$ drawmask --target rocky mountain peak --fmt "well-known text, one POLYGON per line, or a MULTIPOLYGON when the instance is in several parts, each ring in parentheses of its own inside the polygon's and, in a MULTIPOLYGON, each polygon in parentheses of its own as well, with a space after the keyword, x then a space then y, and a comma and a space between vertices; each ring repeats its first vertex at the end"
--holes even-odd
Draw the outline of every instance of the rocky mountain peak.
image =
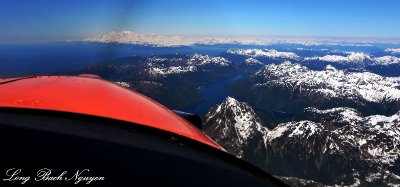
MULTIPOLYGON (((204 121, 205 132, 229 152, 240 158, 248 157, 255 158, 254 150, 264 149, 264 141, 265 143, 264 134, 269 130, 264 126, 262 121, 251 107, 246 103, 237 101, 237 100, 228 96, 222 104, 212 107, 206 115, 204 121)), ((262 151, 258 153, 264 154, 264 152, 262 151)))

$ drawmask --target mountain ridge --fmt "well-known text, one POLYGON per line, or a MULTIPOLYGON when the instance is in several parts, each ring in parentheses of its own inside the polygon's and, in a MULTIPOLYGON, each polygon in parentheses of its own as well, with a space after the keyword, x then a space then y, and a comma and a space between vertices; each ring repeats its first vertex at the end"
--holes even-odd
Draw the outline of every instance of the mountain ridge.
POLYGON ((275 175, 292 177, 309 180, 315 181, 322 184, 329 185, 339 184, 344 185, 360 184, 364 185, 381 184, 400 184, 400 146, 400 111, 391 116, 374 115, 365 117, 355 109, 349 108, 335 108, 324 110, 310 108, 304 109, 315 115, 306 120, 282 123, 273 129, 261 128, 256 125, 245 125, 241 120, 231 120, 243 116, 248 116, 247 121, 256 122, 260 119, 248 104, 229 97, 221 104, 210 109, 205 118, 206 134, 213 138, 223 147, 227 147, 227 151, 241 158, 245 159, 275 175), (247 128, 248 132, 239 137, 236 133, 238 126, 247 128), (237 142, 241 142, 240 146, 234 146, 237 142), (240 141, 245 138, 252 141, 240 141), (228 114, 236 114, 233 118, 228 114), (245 152, 249 150, 253 150, 253 152, 245 152), (244 152, 248 155, 242 156, 244 152))

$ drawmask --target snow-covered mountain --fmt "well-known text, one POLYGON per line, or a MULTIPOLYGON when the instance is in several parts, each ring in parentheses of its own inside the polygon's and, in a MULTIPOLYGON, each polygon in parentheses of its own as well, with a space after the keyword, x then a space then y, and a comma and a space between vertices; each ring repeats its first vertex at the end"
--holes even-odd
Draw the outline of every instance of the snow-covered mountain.
POLYGON ((289 62, 285 62, 278 65, 273 64, 267 65, 249 78, 254 79, 256 83, 253 85, 256 87, 276 87, 301 96, 302 97, 315 98, 319 98, 319 100, 334 100, 336 99, 345 100, 363 105, 370 103, 397 103, 397 107, 400 102, 400 78, 396 77, 386 77, 367 72, 347 72, 342 70, 338 70, 331 66, 327 66, 324 71, 319 71, 309 70, 307 67, 289 62))
POLYGON ((387 48, 389 49, 385 49, 385 53, 386 52, 394 54, 400 54, 400 48, 387 48))
MULTIPOLYGON (((146 45, 163 47, 168 46, 180 46, 203 45, 211 46, 209 45, 227 44, 253 46, 265 46, 277 44, 284 44, 306 46, 329 46, 334 47, 338 46, 347 47, 370 47, 374 43, 400 44, 400 40, 376 40, 370 39, 362 40, 352 39, 354 40, 331 38, 304 38, 282 37, 238 37, 216 36, 201 36, 173 35, 166 35, 150 33, 143 34, 131 31, 113 31, 108 33, 98 35, 86 38, 79 41, 88 42, 111 43, 146 45)), ((398 48, 390 48, 385 51, 392 54, 400 53, 398 48)), ((65 42, 74 42, 72 39, 65 42)))
POLYGON ((245 61, 244 62, 248 65, 263 65, 263 63, 262 63, 258 60, 254 58, 250 58, 252 57, 245 59, 245 61))
POLYGON ((151 34, 143 34, 137 33, 130 31, 126 31, 118 32, 112 31, 112 32, 105 34, 92 37, 84 39, 83 41, 88 42, 112 43, 131 44, 147 45, 162 46, 190 45, 194 42, 189 38, 180 36, 171 36, 151 34))
POLYGON ((153 75, 154 76, 166 76, 171 75, 182 74, 186 73, 193 72, 197 71, 197 67, 195 66, 189 66, 185 67, 179 66, 171 66, 167 67, 164 67, 166 68, 160 67, 151 67, 147 70, 149 74, 153 75))
MULTIPOLYGON (((387 56, 379 56, 375 57, 369 54, 361 52, 344 52, 344 55, 336 55, 328 54, 324 56, 319 56, 305 57, 303 60, 303 64, 307 65, 310 67, 316 67, 321 66, 332 65, 338 68, 343 69, 363 69, 374 70, 374 68, 399 68, 396 66, 400 66, 400 58, 393 56, 385 55, 387 56)), ((397 53, 395 49, 392 50, 395 52, 390 52, 393 54, 397 53)), ((385 74, 381 71, 377 71, 377 72, 385 74)))
MULTIPOLYGON (((340 52, 336 50, 318 49, 311 48, 307 50, 303 48, 296 48, 286 52, 280 51, 273 49, 264 49, 256 48, 254 49, 229 49, 222 55, 232 61, 240 61, 251 62, 248 60, 254 61, 253 59, 257 60, 264 64, 281 63, 287 60, 296 62, 314 70, 320 70, 329 65, 341 70, 364 71, 368 71, 387 76, 400 76, 400 57, 391 55, 381 56, 375 56, 369 53, 356 51, 350 51, 340 52), (310 53, 315 55, 310 55, 310 53)), ((392 51, 396 51, 394 48, 392 51)))
POLYGON ((188 61, 188 64, 195 64, 202 65, 213 64, 221 66, 228 66, 230 62, 226 59, 222 57, 211 57, 207 55, 203 55, 199 54, 195 53, 197 54, 191 55, 191 57, 188 61))
POLYGON ((305 119, 304 108, 311 107, 322 109, 326 109, 342 107, 348 107, 356 109, 363 115, 392 115, 400 110, 400 77, 388 77, 382 76, 368 72, 352 72, 343 70, 339 70, 330 65, 326 66, 324 70, 319 71, 313 70, 299 64, 289 62, 285 62, 280 64, 272 64, 266 65, 253 74, 236 83, 227 86, 227 88, 234 97, 240 100, 247 102, 257 110, 259 114, 265 121, 267 127, 272 128, 276 127, 279 123, 286 122, 296 119, 305 119))
POLYGON ((348 65, 352 64, 356 64, 359 66, 364 66, 366 62, 372 61, 372 58, 368 54, 360 52, 345 52, 346 56, 336 55, 327 55, 320 57, 316 56, 312 57, 305 57, 304 60, 307 61, 320 61, 336 63, 348 64, 348 65))
POLYGON ((361 185, 400 184, 400 112, 390 116, 374 115, 365 117, 355 109, 345 107, 322 110, 314 108, 306 108, 305 112, 310 116, 307 120, 282 123, 273 129, 269 130, 262 126, 260 119, 247 103, 243 103, 229 97, 223 103, 212 108, 205 117, 207 127, 205 132, 233 154, 256 164, 274 175, 283 176, 287 181, 294 177, 297 182, 311 180, 324 184, 332 185, 336 184, 343 185, 361 185), (243 156, 244 151, 250 156, 243 156))
MULTIPOLYGON (((76 72, 70 74, 79 74, 86 73, 98 75, 105 79, 115 82, 120 85, 141 93, 173 109, 181 110, 194 105, 202 101, 203 99, 201 87, 216 81, 222 80, 240 73, 246 69, 245 62, 240 68, 233 65, 233 63, 223 57, 206 55, 196 53, 194 54, 181 54, 159 55, 154 55, 146 57, 136 56, 130 56, 113 60, 105 61, 97 63, 76 72)), ((255 68, 252 64, 249 68, 255 68)))
MULTIPOLYGON (((113 43, 122 44, 130 44, 157 47, 169 47, 188 46, 205 45, 209 46, 221 44, 241 46, 260 46, 260 48, 250 49, 228 49, 223 57, 234 57, 227 60, 242 62, 243 61, 250 64, 255 61, 250 59, 255 59, 265 64, 274 63, 279 63, 285 60, 300 62, 308 67, 312 69, 320 69, 326 65, 330 64, 339 69, 349 69, 366 70, 384 75, 393 76, 399 76, 400 64, 398 54, 400 54, 398 48, 389 48, 385 50, 386 56, 375 56, 360 51, 346 52, 330 51, 326 49, 321 51, 318 46, 325 46, 329 48, 336 46, 344 46, 351 47, 358 46, 367 47, 371 45, 366 41, 360 41, 361 43, 355 44, 342 41, 330 40, 322 40, 306 38, 252 38, 230 37, 183 36, 177 35, 142 34, 130 31, 126 31, 116 32, 112 32, 83 39, 83 42, 113 43), (273 49, 262 49, 267 46, 281 45, 280 44, 288 45, 313 46, 318 48, 312 49, 308 51, 317 53, 312 56, 301 56, 291 51, 286 52, 273 49), (245 58, 250 58, 249 60, 245 61, 245 58)), ((164 69, 162 68, 154 69, 153 73, 157 73, 166 72, 166 74, 173 74, 177 72, 191 72, 195 69, 188 67, 184 68, 172 67, 172 69, 164 69)), ((298 51, 304 51, 302 47, 297 47, 298 51)), ((259 63, 252 63, 254 66, 259 63)))
POLYGON ((380 57, 376 57, 375 60, 372 65, 387 65, 396 64, 400 64, 400 59, 399 57, 389 56, 384 56, 380 57))
POLYGON ((223 103, 212 108, 209 111, 204 119, 204 125, 205 133, 211 137, 229 152, 240 158, 244 158, 253 162, 257 162, 257 158, 265 154, 265 147, 264 143, 266 140, 264 134, 266 134, 268 130, 263 124, 262 120, 258 117, 252 108, 247 103, 239 102, 234 98, 228 97, 223 103))
POLYGON ((222 57, 215 57, 206 55, 196 54, 192 55, 188 55, 180 57, 172 57, 168 58, 164 57, 160 58, 161 57, 152 57, 147 59, 148 62, 146 68, 145 66, 145 71, 149 73, 151 77, 152 76, 160 76, 165 77, 171 75, 175 75, 193 72, 202 71, 207 71, 207 67, 213 66, 216 67, 227 67, 232 63, 226 59, 222 57))
POLYGON ((377 185, 382 183, 387 184, 391 183, 400 184, 400 174, 398 169, 400 166, 400 149, 399 144, 400 132, 399 113, 391 116, 385 116, 377 115, 364 117, 359 115, 359 113, 353 109, 340 109, 319 110, 313 109, 315 119, 312 121, 297 121, 282 123, 268 133, 267 155, 270 163, 269 168, 276 171, 278 175, 293 174, 297 177, 301 178, 312 179, 323 183, 338 184, 359 184, 360 182, 364 185, 368 183, 377 185), (274 165, 275 162, 281 162, 280 166, 274 165), (289 171, 284 171, 283 167, 289 171))

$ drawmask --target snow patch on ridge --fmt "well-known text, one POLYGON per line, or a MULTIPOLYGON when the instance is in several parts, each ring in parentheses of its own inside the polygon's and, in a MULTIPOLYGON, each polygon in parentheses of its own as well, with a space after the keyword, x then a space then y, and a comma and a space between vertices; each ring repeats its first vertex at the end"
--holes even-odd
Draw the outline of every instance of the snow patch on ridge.
POLYGON ((207 55, 203 55, 199 54, 195 53, 197 54, 192 55, 190 59, 188 60, 188 64, 193 65, 191 64, 203 65, 210 64, 214 64, 222 66, 228 66, 231 62, 226 59, 227 58, 221 57, 214 57, 207 55))
POLYGON ((389 49, 385 49, 385 53, 386 52, 394 54, 400 54, 400 48, 387 48, 389 49))
POLYGON ((366 60, 372 60, 372 58, 368 54, 360 52, 349 52, 345 53, 349 55, 346 56, 334 55, 327 55, 320 57, 316 56, 312 57, 305 57, 304 60, 309 61, 318 60, 320 61, 340 63, 362 63, 366 60))
POLYGON ((396 64, 400 64, 400 58, 392 56, 382 56, 384 57, 380 57, 374 58, 375 60, 373 64, 374 65, 387 65, 396 64))
POLYGON ((245 61, 246 64, 251 65, 261 65, 264 63, 262 63, 258 60, 254 58, 247 58, 245 61))
POLYGON ((255 58, 258 57, 266 57, 274 59, 285 58, 283 59, 288 59, 299 60, 300 58, 298 55, 292 52, 280 52, 273 49, 241 49, 233 50, 231 49, 226 52, 229 54, 233 54, 251 57, 255 58))

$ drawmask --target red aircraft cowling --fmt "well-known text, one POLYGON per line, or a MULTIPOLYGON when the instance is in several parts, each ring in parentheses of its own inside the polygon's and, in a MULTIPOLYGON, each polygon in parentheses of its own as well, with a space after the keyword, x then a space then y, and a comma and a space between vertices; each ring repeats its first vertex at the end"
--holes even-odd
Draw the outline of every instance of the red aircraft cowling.
POLYGON ((163 130, 184 136, 224 151, 225 150, 208 137, 201 131, 162 105, 140 94, 94 76, 36 76, 23 78, 5 79, 0 80, 0 107, 39 109, 77 113, 105 117, 130 122, 163 130))

